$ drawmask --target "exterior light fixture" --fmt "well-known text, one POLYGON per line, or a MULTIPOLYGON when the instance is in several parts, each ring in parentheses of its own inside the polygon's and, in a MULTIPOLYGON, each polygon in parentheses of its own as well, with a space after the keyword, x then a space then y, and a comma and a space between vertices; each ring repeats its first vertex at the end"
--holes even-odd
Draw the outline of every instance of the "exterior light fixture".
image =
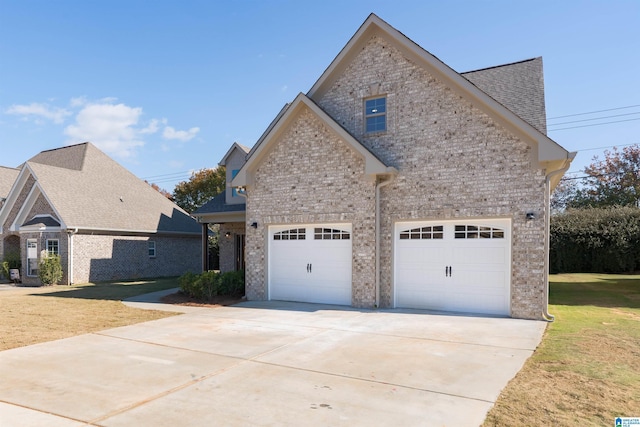
POLYGON ((258 225, 257 222, 253 222, 250 224, 252 226, 250 227, 257 228, 258 225))

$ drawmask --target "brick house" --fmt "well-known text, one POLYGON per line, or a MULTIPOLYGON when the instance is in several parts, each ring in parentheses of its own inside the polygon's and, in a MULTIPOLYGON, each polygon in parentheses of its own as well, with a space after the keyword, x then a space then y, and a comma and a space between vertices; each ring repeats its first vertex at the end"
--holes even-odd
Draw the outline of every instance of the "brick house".
POLYGON ((19 167, 0 211, 0 260, 9 252, 19 252, 22 259, 21 278, 24 285, 40 285, 37 275, 38 263, 45 252, 60 254, 64 275, 61 283, 65 284, 181 275, 188 270, 196 271, 200 269, 200 225, 179 207, 131 173, 90 143, 84 143, 41 152, 19 167))
MULTIPOLYGON (((235 145, 226 156, 245 156, 244 163, 228 171, 228 188, 215 205, 206 205, 194 214, 201 222, 221 222, 221 254, 236 254, 240 243, 246 257, 246 291, 248 300, 286 300, 349 305, 357 307, 395 307, 481 313, 532 319, 547 318, 549 195, 575 156, 547 137, 541 58, 459 74, 372 13, 308 92, 300 95, 284 107, 247 155, 235 145), (224 209, 233 209, 235 217, 225 217, 224 209)), ((238 267, 237 263, 221 261, 225 268, 238 267)))

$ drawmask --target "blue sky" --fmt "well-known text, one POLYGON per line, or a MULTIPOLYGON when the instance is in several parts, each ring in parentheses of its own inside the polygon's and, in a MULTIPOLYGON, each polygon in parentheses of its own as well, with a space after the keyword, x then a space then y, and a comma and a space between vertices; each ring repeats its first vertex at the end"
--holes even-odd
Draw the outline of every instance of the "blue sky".
POLYGON ((301 92, 305 94, 372 11, 454 69, 461 72, 543 56, 549 136, 569 150, 580 152, 570 171, 579 171, 608 146, 640 143, 640 0, 576 1, 570 0, 500 1, 429 1, 329 0, 319 1, 111 0, 0 0, 0 165, 14 167, 43 150, 90 140, 136 175, 170 191, 195 170, 216 165, 234 141, 251 147, 283 105, 301 92))

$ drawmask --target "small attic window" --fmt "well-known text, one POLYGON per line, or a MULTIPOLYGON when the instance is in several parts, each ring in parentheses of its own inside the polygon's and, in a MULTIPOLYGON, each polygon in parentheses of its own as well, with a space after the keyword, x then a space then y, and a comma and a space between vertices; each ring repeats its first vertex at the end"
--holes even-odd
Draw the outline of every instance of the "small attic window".
MULTIPOLYGON (((231 179, 235 178, 239 171, 239 169, 233 169, 231 175, 231 179)), ((234 197, 238 196, 238 192, 236 188, 234 186, 232 189, 232 196, 234 197)))
POLYGON ((375 97, 377 98, 365 99, 365 133, 371 133, 386 131, 386 97, 375 97))

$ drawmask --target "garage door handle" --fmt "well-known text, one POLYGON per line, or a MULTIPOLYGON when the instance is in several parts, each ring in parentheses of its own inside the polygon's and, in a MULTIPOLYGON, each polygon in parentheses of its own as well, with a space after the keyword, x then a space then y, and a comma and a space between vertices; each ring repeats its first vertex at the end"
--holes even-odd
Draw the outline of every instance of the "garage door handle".
POLYGON ((446 266, 445 269, 445 276, 447 277, 451 277, 452 273, 452 267, 450 266, 446 266))
POLYGON ((309 267, 309 273, 313 272, 312 271, 312 265, 310 262, 309 267))
POLYGON ((307 267, 307 273, 311 272, 310 271, 310 265, 308 262, 306 269, 307 267))

